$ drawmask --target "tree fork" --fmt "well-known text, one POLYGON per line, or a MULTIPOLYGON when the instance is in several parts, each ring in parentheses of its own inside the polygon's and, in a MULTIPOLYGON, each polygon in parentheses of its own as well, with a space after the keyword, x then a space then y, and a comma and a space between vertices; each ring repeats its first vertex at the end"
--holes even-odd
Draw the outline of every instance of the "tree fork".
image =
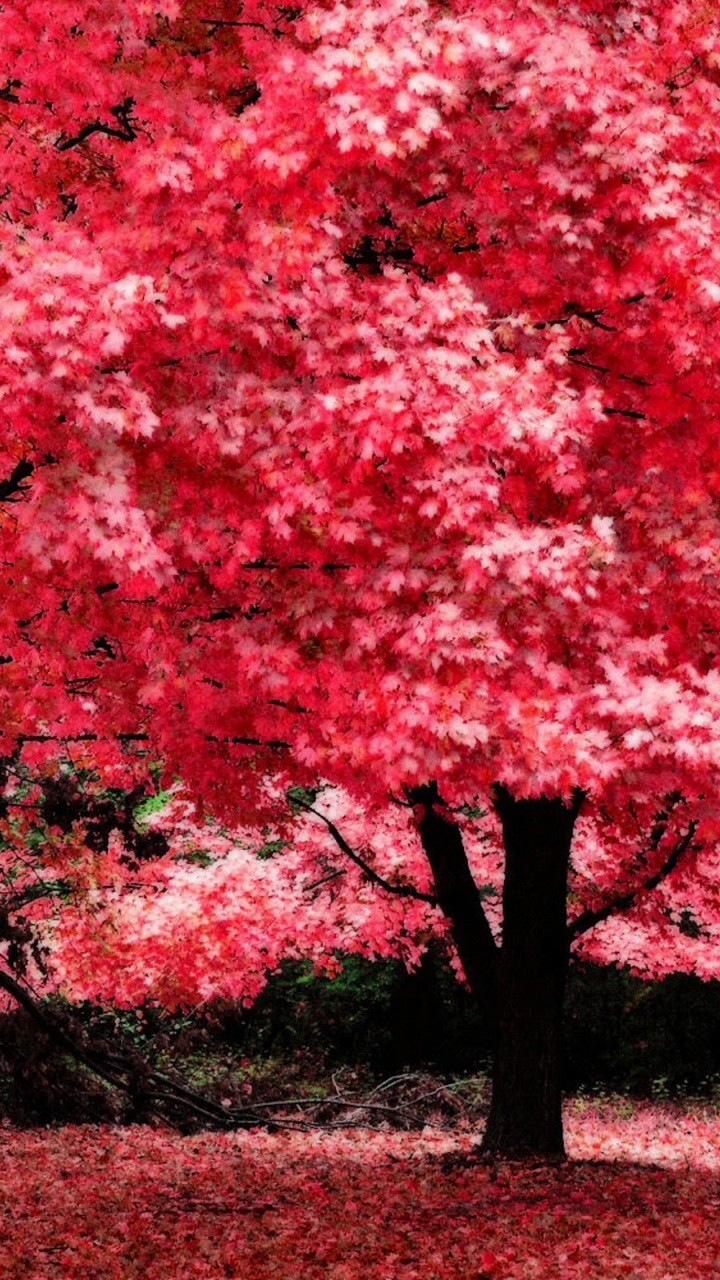
POLYGON ((584 798, 577 790, 569 806, 557 798, 515 800, 503 786, 494 787, 494 805, 502 824, 506 857, 503 896, 503 940, 498 959, 498 1013, 491 1108, 482 1144, 484 1154, 514 1158, 564 1159, 565 1155, 562 1119, 561 1063, 563 1006, 569 958, 569 939, 566 920, 568 871, 574 824, 584 798))

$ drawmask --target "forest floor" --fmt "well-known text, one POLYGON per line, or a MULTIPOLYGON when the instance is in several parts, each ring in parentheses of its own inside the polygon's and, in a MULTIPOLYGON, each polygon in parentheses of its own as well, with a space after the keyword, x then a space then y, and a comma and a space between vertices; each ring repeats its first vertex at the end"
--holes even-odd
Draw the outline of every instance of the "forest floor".
POLYGON ((427 1127, 420 1131, 332 1128, 181 1135, 163 1127, 66 1126, 54 1129, 19 1130, 6 1123, 0 1128, 0 1277, 11 1280, 485 1280, 716 1280, 720 1253, 720 1120, 717 1109, 580 1101, 568 1103, 566 1123, 570 1160, 559 1167, 510 1163, 489 1166, 472 1157, 478 1132, 427 1127))

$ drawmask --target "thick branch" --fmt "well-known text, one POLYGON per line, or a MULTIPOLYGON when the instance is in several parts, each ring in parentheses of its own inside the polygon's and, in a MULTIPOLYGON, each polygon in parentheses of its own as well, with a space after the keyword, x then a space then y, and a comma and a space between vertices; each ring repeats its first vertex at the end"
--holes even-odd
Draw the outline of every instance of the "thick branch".
MULTIPOLYGON (((63 743, 105 741, 112 739, 122 742, 149 742, 149 735, 145 733, 120 732, 113 734, 99 734, 92 731, 79 734, 65 735, 44 733, 18 735, 17 741, 22 745, 29 743, 54 742, 63 743)), ((275 750, 282 749, 290 749, 291 744, 282 740, 270 739, 266 740, 252 737, 232 736, 221 737, 216 735, 205 734, 205 741, 238 745, 269 747, 275 750)), ((0 737, 4 733, 0 729, 0 737)))
POLYGON ((498 949, 483 906, 480 892, 471 873, 459 826, 437 809, 442 803, 435 783, 428 786, 417 787, 408 792, 408 798, 415 805, 422 806, 423 812, 419 825, 422 844, 433 874, 439 905, 451 926, 452 936, 469 985, 490 1020, 494 1021, 496 1014, 496 994, 498 949))
POLYGON ((65 151, 81 144, 94 134, 100 133, 123 142, 133 142, 137 136, 136 130, 130 119, 131 112, 135 104, 133 98, 127 97, 119 104, 109 109, 117 122, 117 126, 108 125, 98 120, 84 126, 77 135, 58 141, 55 148, 59 151, 65 151))
POLYGON ((27 492, 29 486, 22 483, 33 474, 35 469, 34 464, 28 460, 21 460, 15 466, 7 479, 0 481, 0 502, 17 502, 23 494, 27 492))
POLYGON ((0 89, 0 100, 13 103, 20 103, 20 96, 14 91, 22 86, 22 82, 17 79, 8 79, 4 87, 0 89))
POLYGON ((629 892, 618 895, 599 908, 582 912, 568 927, 568 937, 572 941, 616 913, 626 912, 636 905, 640 897, 652 891, 673 872, 682 856, 691 845, 696 830, 698 825, 697 821, 692 821, 685 835, 676 841, 666 859, 658 870, 629 892))
POLYGON ((364 873, 370 881, 389 893, 426 902, 434 906, 440 905, 438 898, 431 894, 423 893, 412 885, 391 883, 382 877, 359 855, 349 845, 333 822, 324 815, 299 798, 295 798, 293 803, 317 817, 324 823, 338 846, 346 856, 350 858, 364 873))

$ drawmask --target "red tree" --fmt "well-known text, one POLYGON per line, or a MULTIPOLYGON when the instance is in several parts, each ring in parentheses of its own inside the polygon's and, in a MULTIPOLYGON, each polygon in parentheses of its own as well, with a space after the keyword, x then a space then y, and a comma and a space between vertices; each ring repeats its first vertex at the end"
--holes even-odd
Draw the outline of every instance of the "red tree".
POLYGON ((714 11, 674 1, 536 3, 408 0, 288 9, 260 3, 78 3, 7 3, 0 17, 7 180, 0 313, 3 408, 3 731, 8 759, 75 742, 109 772, 144 741, 220 820, 270 823, 282 787, 334 783, 374 822, 387 804, 405 804, 469 983, 497 1017, 495 1090, 486 1148, 509 1152, 562 1152, 558 1052, 563 988, 570 944, 595 928, 594 949, 657 972, 670 962, 672 927, 699 971, 712 971, 720 695, 717 660, 720 451, 713 410, 717 403, 720 33, 714 11), (502 943, 490 923, 463 845, 463 816, 479 797, 495 810, 504 848, 502 943), (603 943, 611 910, 631 920, 603 943), (581 810, 586 827, 570 856, 581 810))

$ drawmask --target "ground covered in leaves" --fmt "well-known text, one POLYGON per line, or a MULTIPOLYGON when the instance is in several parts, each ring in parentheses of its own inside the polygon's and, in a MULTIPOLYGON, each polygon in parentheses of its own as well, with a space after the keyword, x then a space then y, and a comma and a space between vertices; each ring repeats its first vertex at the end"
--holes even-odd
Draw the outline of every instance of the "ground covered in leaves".
POLYGON ((299 1133, 256 1130, 230 1134, 204 1133, 184 1137, 164 1129, 79 1126, 52 1130, 0 1129, 0 1184, 3 1198, 0 1273, 4 1280, 302 1280, 578 1280, 698 1280, 717 1275, 720 1240, 720 1116, 712 1110, 690 1112, 649 1106, 599 1108, 575 1103, 567 1111, 569 1163, 563 1166, 485 1165, 472 1159, 474 1134, 427 1128, 420 1132, 333 1129, 299 1133))

